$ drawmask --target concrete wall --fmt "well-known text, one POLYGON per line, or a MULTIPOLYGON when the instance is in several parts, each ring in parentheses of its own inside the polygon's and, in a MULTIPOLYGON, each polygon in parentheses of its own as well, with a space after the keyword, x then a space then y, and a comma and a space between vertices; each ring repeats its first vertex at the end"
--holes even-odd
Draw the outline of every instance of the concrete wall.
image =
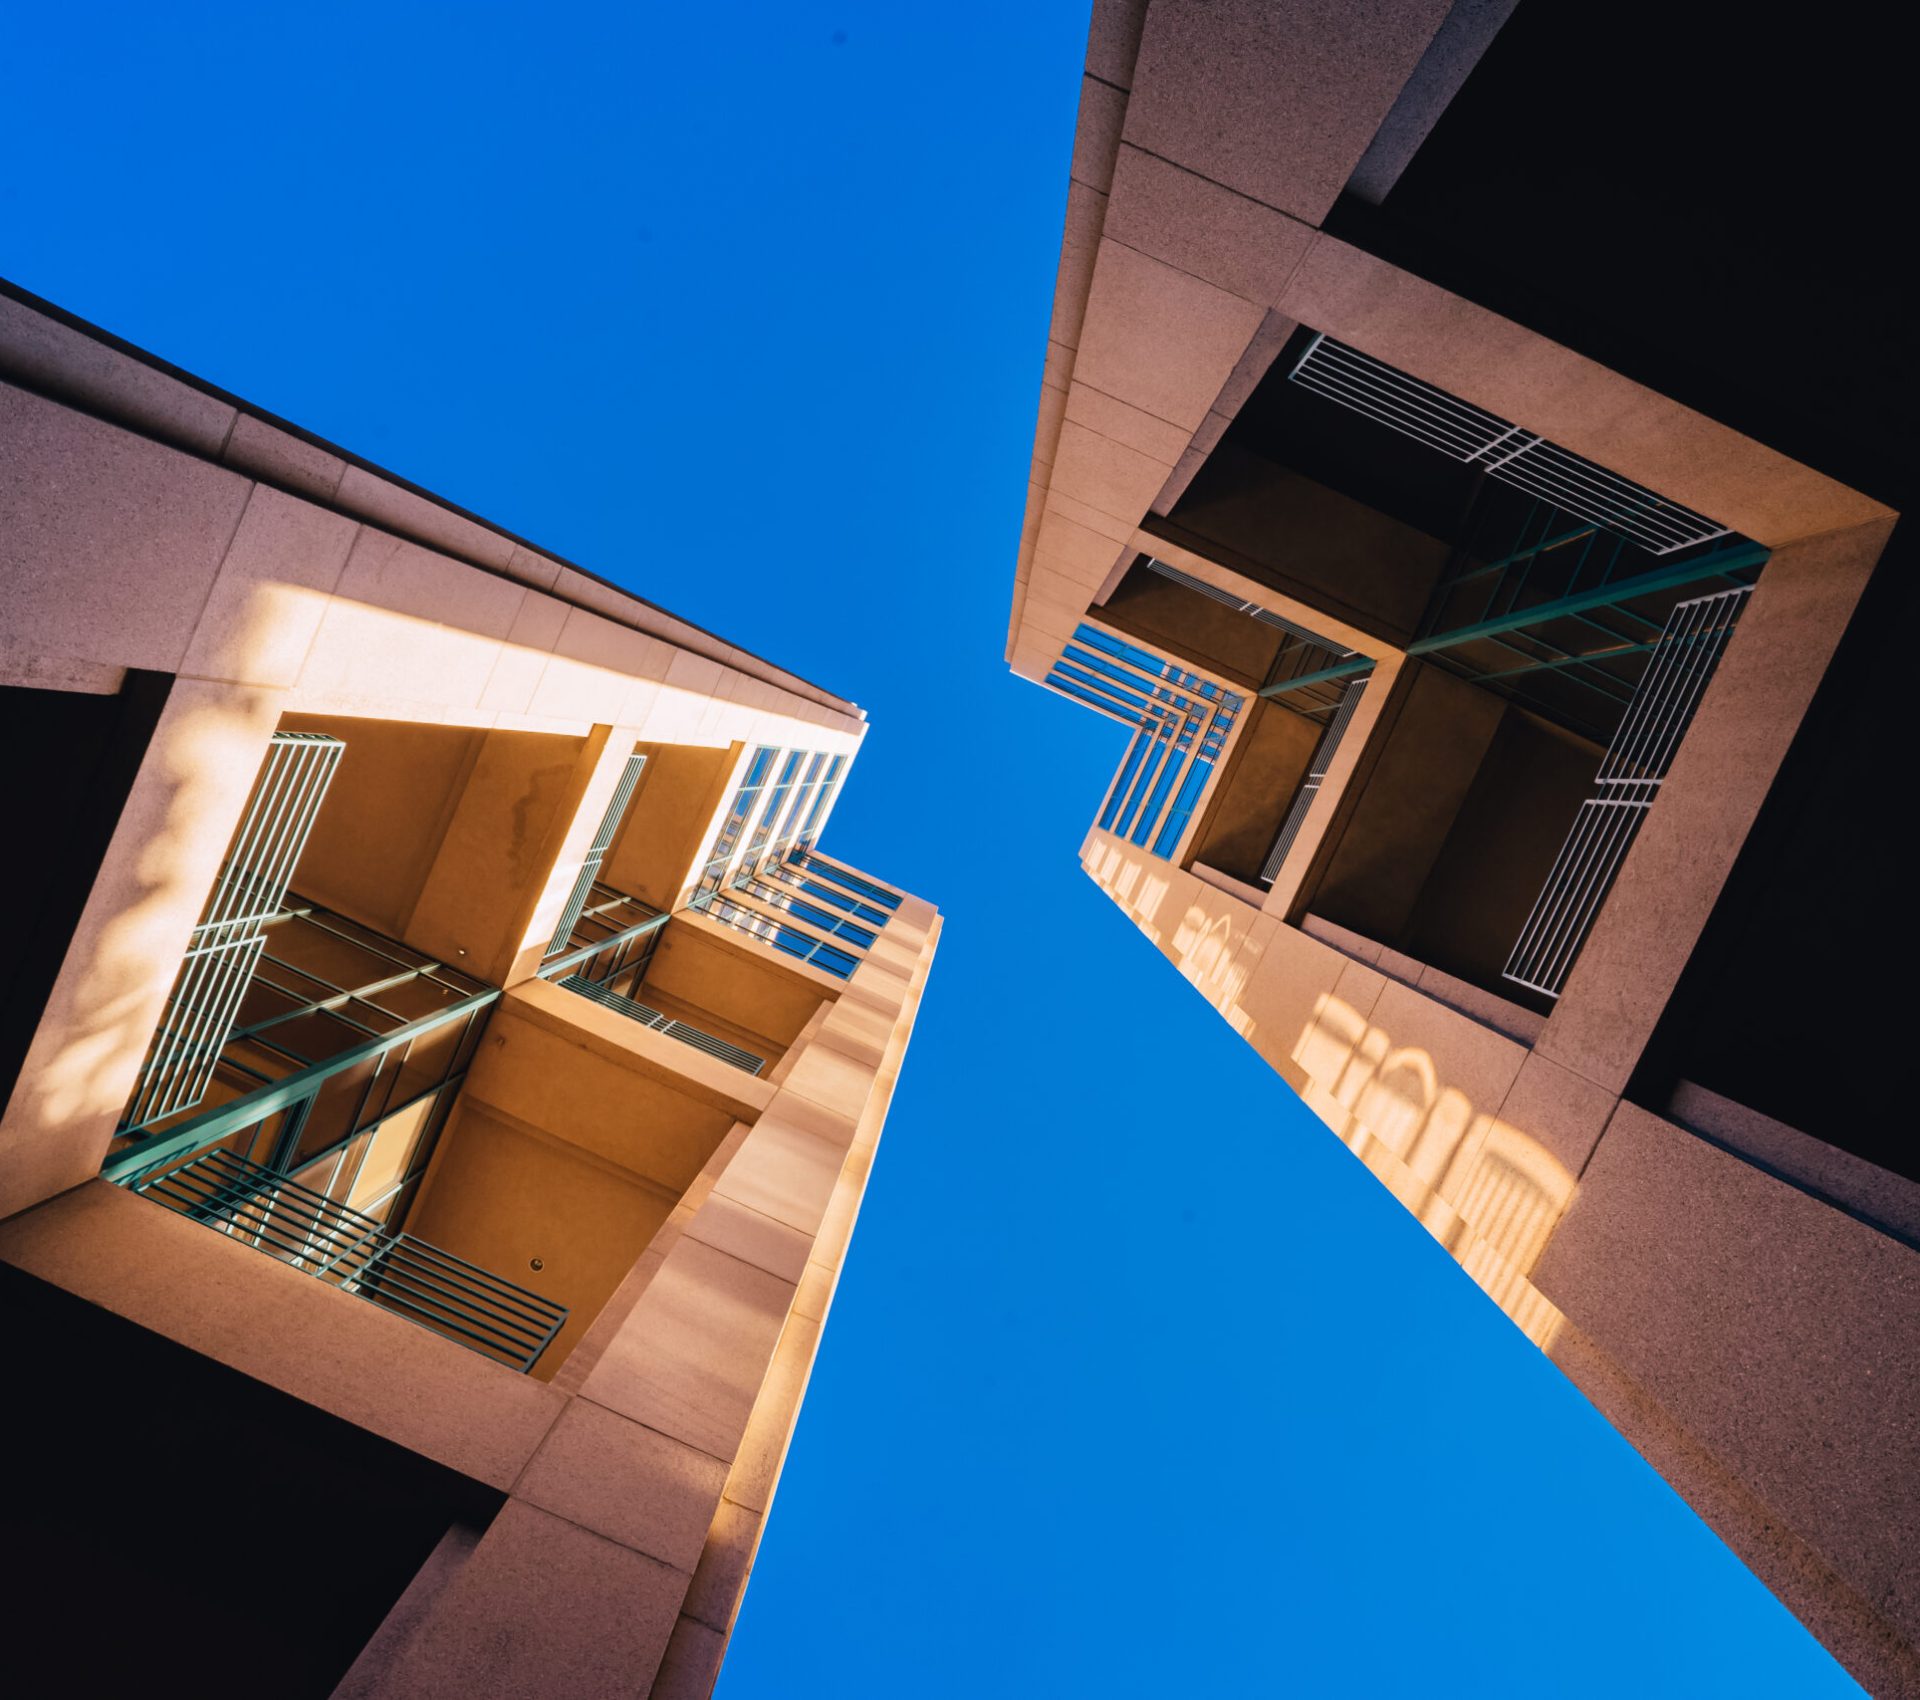
POLYGON ((300 861, 295 881, 299 892, 390 937, 436 955, 494 984, 511 976, 551 873, 609 740, 605 731, 576 736, 355 720, 336 716, 290 715, 282 729, 326 732, 344 739, 346 748, 300 861))
POLYGON ((716 749, 654 744, 639 746, 648 758, 626 816, 604 862, 601 876, 608 884, 658 909, 672 909, 711 841, 711 824, 731 799, 736 769, 744 753, 739 745, 716 749))
POLYGON ((1286 637, 1276 629, 1247 619, 1237 610, 1213 601, 1141 566, 1134 566, 1099 605, 1102 618, 1121 631, 1135 635, 1165 654, 1185 658, 1248 689, 1261 686, 1286 637))
POLYGON ((535 1199, 523 1226, 565 1235, 545 1275, 570 1276, 569 1255, 604 1253, 597 1283, 646 1231, 646 1240, 548 1381, 521 1376, 229 1239, 98 1180, 0 1223, 0 1259, 506 1495, 485 1529, 456 1530, 396 1606, 338 1692, 342 1695, 527 1695, 596 1700, 611 1692, 704 1695, 719 1664, 773 1492, 940 931, 931 907, 909 897, 776 1086, 757 1083, 689 1051, 540 982, 513 993, 491 1059, 475 1065, 473 1174, 459 1173, 460 1131, 444 1138, 432 1178, 451 1221, 474 1202, 458 1195, 496 1162, 535 1199), (575 1177, 593 1161, 626 1177, 600 1195, 575 1177), (631 1202, 654 1181, 678 1199, 647 1232, 658 1205, 631 1202), (634 1097, 654 1090, 704 1105, 702 1116, 634 1097), (613 1231, 574 1244, 576 1209, 613 1231), (550 1119, 539 1133, 507 1120, 529 1109, 550 1119))
POLYGON ((532 976, 628 756, 638 744, 656 758, 616 860, 646 893, 683 893, 748 751, 762 743, 852 757, 865 730, 857 709, 190 382, 0 297, 0 410, 0 685, 111 697, 134 672, 167 679, 0 1123, 0 1258, 100 1308, 432 1461, 505 1503, 486 1526, 456 1527, 398 1603, 341 1692, 596 1695, 671 1683, 721 1644, 744 1571, 716 1628, 715 1587, 683 1612, 705 1549, 762 1515, 940 927, 932 908, 909 897, 849 981, 835 979, 696 915, 674 921, 654 963, 662 1001, 765 1049, 773 1066, 759 1079, 532 976), (349 744, 341 779, 301 872, 313 895, 506 988, 412 1209, 410 1231, 571 1305, 570 1324, 536 1377, 523 1376, 326 1282, 95 1177, 273 730, 322 724, 349 744))
POLYGON ((1450 552, 1447 544, 1228 440, 1212 450, 1166 518, 1147 519, 1146 526, 1195 550, 1235 564, 1262 584, 1322 608, 1385 640, 1402 644, 1411 641, 1450 552))
POLYGON ((1240 734, 1232 762, 1215 785, 1211 806, 1194 836, 1194 858, 1242 881, 1256 880, 1307 773, 1325 726, 1276 703, 1255 698, 1248 702, 1246 727, 1240 734))
MULTIPOLYGON (((1848 1215, 1820 1191, 1835 1163, 1797 1161, 1798 1187, 1761 1167, 1791 1129, 1761 1140, 1750 1163, 1624 1100, 1896 516, 1856 488, 1319 228, 1417 71, 1447 8, 1221 7, 1190 0, 1099 0, 1094 11, 1006 654, 1017 674, 1043 680, 1068 635, 1141 549, 1377 659, 1375 672, 1322 792, 1264 902, 1092 833, 1082 859, 1112 898, 1838 1654, 1877 1693, 1920 1693, 1920 1620, 1890 1554, 1920 1540, 1910 1422, 1920 1370, 1907 1329, 1917 1254, 1882 1207, 1886 1185, 1844 1176, 1848 1215), (1592 754, 1395 652, 1419 610, 1391 609, 1367 573, 1287 576, 1292 551, 1312 552, 1329 527, 1292 480, 1237 458, 1228 430, 1296 327, 1320 331, 1692 508, 1773 551, 1731 643, 1550 1017, 1487 993, 1495 941, 1532 893, 1592 754), (1517 785, 1537 806, 1502 822, 1517 785)), ((1332 531, 1360 537, 1368 522, 1347 514, 1332 531)), ((1810 1019, 1807 1044, 1832 1038, 1832 1025, 1810 1019)), ((1205 618, 1185 641, 1216 646, 1205 618)))
POLYGON ((1310 883, 1308 900, 1317 913, 1371 937, 1397 942, 1411 922, 1422 891, 1446 843, 1506 710, 1501 700, 1430 665, 1414 664, 1402 671, 1366 751, 1367 770, 1343 789, 1332 842, 1318 880, 1310 883))
MULTIPOLYGON (((498 984, 532 972, 616 780, 624 751, 638 741, 723 751, 761 741, 852 754, 864 725, 848 705, 829 707, 563 599, 558 567, 519 564, 525 576, 469 563, 379 528, 337 495, 329 505, 186 448, 0 383, 0 588, 0 682, 45 682, 98 694, 117 690, 130 667, 176 678, 140 763, 0 1123, 0 1210, 20 1208, 96 1173, 273 729, 289 716, 318 716, 370 751, 382 748, 376 724, 429 728, 484 735, 453 813, 445 814, 452 778, 442 759, 421 757, 422 806, 391 817, 393 862, 373 888, 344 895, 395 916, 431 837, 440 844, 401 933, 498 984), (563 776, 553 750, 570 750, 573 766, 563 776)), ((397 768, 367 790, 369 830, 379 829, 380 801, 408 788, 397 768)), ((420 729, 405 736, 423 749, 434 740, 420 729)))

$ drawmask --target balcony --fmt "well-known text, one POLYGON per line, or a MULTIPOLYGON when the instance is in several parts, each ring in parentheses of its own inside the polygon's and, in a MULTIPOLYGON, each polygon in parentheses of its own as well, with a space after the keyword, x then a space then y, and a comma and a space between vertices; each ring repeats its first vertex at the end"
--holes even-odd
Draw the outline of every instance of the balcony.
POLYGON ((216 1148, 136 1185, 134 1191, 356 1296, 525 1373, 533 1367, 568 1319, 568 1309, 411 1235, 387 1231, 379 1221, 223 1148, 216 1148))
POLYGON ((540 977, 756 1077, 768 1066, 766 1054, 723 1037, 700 1024, 641 1000, 640 993, 671 917, 597 881, 572 923, 566 947, 542 964, 540 977))

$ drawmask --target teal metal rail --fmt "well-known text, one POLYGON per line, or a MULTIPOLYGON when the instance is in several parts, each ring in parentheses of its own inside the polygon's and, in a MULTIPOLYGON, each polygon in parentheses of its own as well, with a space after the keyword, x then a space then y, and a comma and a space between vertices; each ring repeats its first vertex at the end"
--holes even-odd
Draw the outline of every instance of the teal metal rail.
MULTIPOLYGON (((401 1063, 414 1043, 454 1023, 477 1020, 500 996, 499 990, 488 988, 389 1033, 375 1037, 243 1095, 218 1108, 140 1140, 111 1156, 102 1169, 103 1179, 136 1187, 160 1170, 214 1146, 233 1144, 240 1136, 278 1117, 283 1118, 273 1144, 282 1149, 297 1149, 299 1124, 331 1080, 363 1074, 371 1081, 384 1067, 401 1063)), ((383 1109, 383 1121, 442 1090, 458 1084, 463 1071, 439 1075, 421 1092, 383 1109)), ((471 1034, 460 1049, 471 1050, 471 1034)), ((308 1161, 325 1151, 308 1153, 308 1161)))
POLYGON ((695 1048, 756 1077, 764 1067, 766 1059, 721 1039, 692 1024, 673 1018, 637 1000, 612 991, 604 985, 574 974, 560 981, 562 987, 586 997, 653 1030, 695 1048))
POLYGON ((604 986, 623 978, 636 979, 643 974, 659 935, 672 917, 667 913, 652 911, 637 901, 601 885, 594 894, 601 900, 577 917, 573 934, 574 948, 544 961, 538 971, 539 977, 551 980, 581 979, 604 986), (641 918, 612 931, 613 922, 635 913, 641 918))
POLYGON ((135 1190, 177 1212, 418 1325, 522 1372, 531 1370, 568 1319, 568 1308, 413 1236, 389 1231, 380 1222, 228 1150, 215 1148, 140 1184, 135 1190))
MULTIPOLYGON (((670 1017, 629 994, 638 987, 662 931, 672 917, 664 912, 648 914, 624 929, 578 944, 576 948, 544 962, 538 975, 668 1036, 757 1077, 767 1060, 689 1023, 670 1017), (624 980, 627 991, 614 989, 624 980)), ((584 912, 575 933, 590 931, 597 918, 627 910, 645 909, 637 901, 602 886, 609 899, 584 912)))

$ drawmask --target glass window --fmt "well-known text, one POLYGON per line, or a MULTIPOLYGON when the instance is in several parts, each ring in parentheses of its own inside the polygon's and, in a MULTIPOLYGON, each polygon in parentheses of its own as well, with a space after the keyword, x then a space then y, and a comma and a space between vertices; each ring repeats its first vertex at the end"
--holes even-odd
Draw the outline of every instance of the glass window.
POLYGON ((803 873, 795 867, 769 871, 768 877, 783 885, 831 904, 855 918, 877 927, 884 927, 890 918, 887 912, 869 904, 809 873, 803 873))
POLYGON ((803 848, 810 846, 831 807, 846 763, 845 756, 837 755, 832 757, 820 789, 814 797, 797 836, 803 848))
POLYGON ((756 879, 745 884, 744 889, 752 895, 864 949, 874 942, 876 935, 855 925, 843 916, 834 914, 783 891, 765 881, 756 879))
POLYGON ((1171 728, 1164 720, 1154 731, 1150 744, 1116 820, 1114 830, 1123 836, 1130 832, 1154 776, 1165 763, 1171 742, 1171 728))
POLYGON ((800 860, 807 869, 848 889, 866 896, 890 910, 897 909, 902 899, 901 894, 879 885, 817 852, 809 850, 800 860))
POLYGON ((1174 802, 1153 844, 1152 853, 1161 857, 1170 857, 1176 849, 1190 819, 1198 797, 1212 771, 1213 763, 1205 759, 1196 759, 1189 767, 1174 802))
POLYGON ((1104 830, 1111 828, 1141 761, 1152 741, 1152 731, 1143 725, 1136 733, 1127 750, 1098 820, 1099 827, 1104 830))
POLYGON ((414 1152, 420 1148, 431 1117, 439 1102, 437 1098, 424 1098, 381 1121, 373 1131, 371 1141, 353 1179, 348 1204, 362 1210, 368 1202, 382 1197, 414 1170, 414 1152))
POLYGON ((1176 777, 1186 764, 1186 752, 1190 749, 1195 728, 1194 723, 1190 720, 1185 722, 1169 757, 1161 765, 1151 790, 1132 828, 1131 841, 1144 846, 1153 825, 1158 819, 1176 777))
POLYGON ((811 755, 803 783, 796 790, 771 852, 771 860, 777 862, 785 855, 794 836, 797 824, 807 813, 820 784, 820 777, 827 759, 823 751, 811 755))
POLYGON ((766 940, 779 950, 809 964, 844 978, 858 965, 856 958, 797 930, 780 924, 766 916, 749 910, 725 897, 716 896, 704 910, 712 918, 766 940))
POLYGON ((698 905, 721 885, 727 866, 756 804, 778 751, 775 746, 761 746, 754 752, 731 807, 718 832, 712 845, 695 900, 698 905))
POLYGON ((803 752, 793 751, 788 754, 749 843, 744 862, 750 864, 770 839, 777 818, 786 804, 801 765, 805 757, 803 752))

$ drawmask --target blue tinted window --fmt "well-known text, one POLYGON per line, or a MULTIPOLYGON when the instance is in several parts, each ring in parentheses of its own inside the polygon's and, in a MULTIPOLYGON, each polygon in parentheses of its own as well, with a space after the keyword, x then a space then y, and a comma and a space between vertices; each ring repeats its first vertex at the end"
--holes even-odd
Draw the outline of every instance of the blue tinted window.
POLYGON ((844 756, 836 755, 832 759, 820 789, 813 799, 798 835, 801 844, 810 844, 837 789, 846 760, 844 756))
POLYGON ((853 916, 879 927, 884 927, 890 917, 887 913, 818 878, 794 869, 784 869, 773 875, 783 884, 833 905, 853 916))
POLYGON ((745 885, 744 889, 764 901, 864 949, 874 942, 876 935, 840 915, 832 913, 795 896, 764 880, 755 879, 745 885))
POLYGON ((809 851, 802 861, 811 868, 817 868, 821 875, 849 889, 869 897, 890 910, 897 908, 902 900, 901 895, 881 886, 814 851, 809 851))
POLYGON ((1164 857, 1170 856, 1177 846, 1191 816, 1196 802, 1212 770, 1213 763, 1203 757, 1192 762, 1176 796, 1174 804, 1152 847, 1153 854, 1164 857))
POLYGON ((1049 685, 1076 700, 1095 708, 1131 721, 1137 721, 1140 715, 1129 706, 1065 677, 1057 670, 1047 678, 1049 685))
POLYGON ((1145 758, 1140 766, 1116 821, 1115 830, 1124 836, 1130 830, 1143 800, 1156 772, 1163 763, 1171 741, 1171 732, 1167 723, 1163 722, 1155 730, 1151 744, 1145 758))
POLYGON ((1096 674, 1144 700, 1149 694, 1169 698, 1172 694, 1164 690, 1154 690, 1136 674, 1130 672, 1083 649, 1069 646, 1062 658, 1061 666, 1072 668, 1082 673, 1096 674))
POLYGON ((1088 625, 1081 625, 1075 633, 1075 640, 1140 667, 1151 676, 1195 690, 1209 700, 1217 700, 1221 694, 1218 688, 1164 658, 1088 625))
POLYGON ((804 781, 796 790, 771 855, 776 861, 784 855, 794 836, 797 824, 803 818, 818 787, 822 769, 826 761, 825 753, 814 753, 809 761, 804 781))
POLYGON ((701 885, 703 894, 717 888, 774 761, 777 754, 777 747, 762 746, 755 751, 727 816, 717 834, 710 851, 701 885))
POLYGON ((1155 692, 1150 695, 1136 686, 1131 687, 1116 683, 1064 661, 1055 670, 1055 680, 1070 683, 1078 688, 1121 703, 1136 716, 1147 712, 1153 699, 1172 700, 1171 693, 1155 692))
POLYGON ((1152 732, 1144 726, 1135 735, 1125 754, 1098 821, 1099 828, 1110 829, 1123 801, 1124 797, 1144 754, 1151 744, 1152 732))
POLYGON ((777 818, 786 802, 804 756, 804 752, 794 751, 789 753, 781 769, 780 776, 771 793, 750 841, 746 855, 749 862, 764 847, 771 835, 777 818))
POLYGON ((1144 845, 1153 823, 1157 819, 1176 776, 1183 764, 1183 759, 1178 747, 1161 766, 1149 795, 1132 826, 1130 836, 1133 843, 1144 845))
POLYGON ((725 924, 763 939, 785 954, 843 978, 848 976, 859 963, 856 957, 742 906, 725 897, 715 894, 701 907, 708 916, 725 924))

